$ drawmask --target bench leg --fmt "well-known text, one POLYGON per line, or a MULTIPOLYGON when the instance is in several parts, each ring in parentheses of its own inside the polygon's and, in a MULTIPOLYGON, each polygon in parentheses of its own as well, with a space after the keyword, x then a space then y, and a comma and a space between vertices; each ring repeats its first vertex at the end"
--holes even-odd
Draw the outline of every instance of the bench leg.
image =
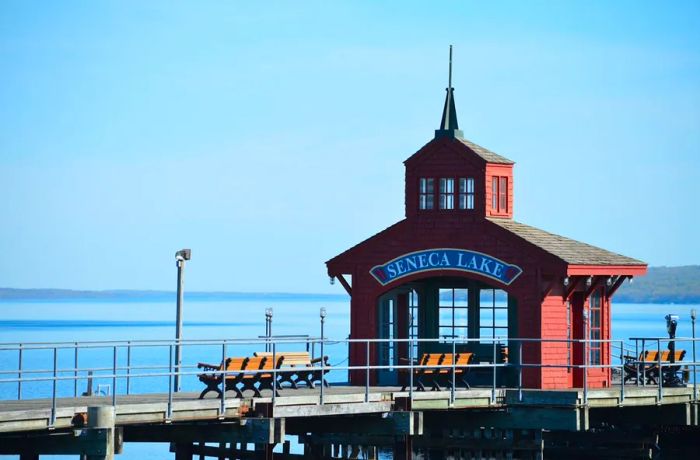
POLYGON ((198 399, 204 399, 204 397, 208 392, 213 391, 217 393, 217 397, 220 397, 221 391, 218 387, 214 388, 210 387, 207 387, 201 392, 198 399))

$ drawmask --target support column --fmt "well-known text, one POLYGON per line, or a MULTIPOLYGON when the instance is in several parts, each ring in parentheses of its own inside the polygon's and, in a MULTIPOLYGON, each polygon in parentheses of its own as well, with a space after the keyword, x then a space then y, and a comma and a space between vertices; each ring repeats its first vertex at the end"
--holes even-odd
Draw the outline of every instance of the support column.
POLYGON ((87 425, 88 429, 105 429, 109 430, 106 438, 104 454, 92 454, 87 456, 87 460, 113 460, 115 449, 115 406, 94 406, 88 408, 88 421, 87 425))
POLYGON ((409 435, 402 435, 404 436, 399 436, 397 440, 394 445, 393 452, 393 460, 411 460, 413 457, 413 437, 409 435))

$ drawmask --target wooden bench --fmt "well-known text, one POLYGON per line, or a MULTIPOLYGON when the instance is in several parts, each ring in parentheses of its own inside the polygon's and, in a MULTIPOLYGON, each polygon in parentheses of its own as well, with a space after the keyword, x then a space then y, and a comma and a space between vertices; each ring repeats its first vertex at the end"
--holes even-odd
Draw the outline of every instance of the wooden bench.
POLYGON ((205 363, 198 363, 197 367, 208 372, 198 375, 199 380, 207 386, 199 395, 199 399, 203 399, 208 392, 213 391, 217 393, 219 398, 223 395, 220 387, 223 375, 221 371, 234 372, 226 375, 224 391, 234 390, 239 398, 243 396, 237 386, 242 377, 241 371, 243 371, 247 358, 238 357, 227 358, 223 363, 218 365, 205 363))
POLYGON ((273 388, 272 382, 273 374, 269 372, 252 372, 256 371, 270 371, 274 370, 272 360, 265 357, 255 357, 239 357, 227 358, 224 364, 216 365, 204 363, 198 363, 197 367, 208 372, 198 375, 199 380, 205 384, 206 388, 201 393, 198 399, 203 399, 208 392, 213 391, 217 393, 219 398, 222 396, 221 387, 223 367, 227 373, 225 380, 225 391, 234 391, 239 399, 246 390, 252 390, 257 398, 261 396, 260 390, 273 388))
MULTIPOLYGON (((440 384, 444 385, 448 388, 452 388, 453 374, 454 370, 454 377, 464 384, 465 388, 470 388, 466 379, 466 375, 469 366, 473 360, 473 353, 469 352, 462 352, 455 355, 451 353, 425 353, 415 365, 418 366, 413 370, 414 378, 414 382, 417 391, 425 391, 425 384, 429 383, 433 391, 437 391, 441 390, 440 384), (449 367, 439 367, 441 366, 451 366, 449 367), (455 360, 453 366, 453 357, 455 360)), ((405 391, 406 387, 408 386, 406 381, 400 391, 405 391)), ((402 361, 408 364, 408 360, 403 359, 399 361, 402 361)), ((410 370, 404 369, 407 373, 410 370)))
MULTIPOLYGON (((623 367, 625 372, 624 382, 632 380, 636 382, 641 382, 645 377, 647 383, 656 385, 658 383, 659 371, 659 360, 661 361, 663 372, 666 378, 672 379, 680 369, 681 365, 668 366, 671 362, 671 352, 668 350, 661 351, 661 355, 659 358, 659 351, 653 350, 642 351, 637 360, 632 356, 624 356, 626 361, 623 367)), ((686 350, 676 350, 674 353, 674 362, 679 363, 685 358, 686 350)))
MULTIPOLYGON (((297 389, 299 383, 304 383, 311 388, 315 388, 315 382, 319 382, 328 388, 329 384, 324 377, 330 370, 330 366, 328 362, 328 356, 320 357, 312 359, 307 351, 301 352, 281 352, 274 354, 277 361, 276 369, 284 369, 277 373, 278 377, 278 386, 281 387, 285 383, 289 383, 291 388, 297 389), (318 364, 323 361, 324 365, 323 371, 318 364)), ((254 356, 267 357, 272 360, 272 352, 255 352, 254 356)))
MULTIPOLYGON (((660 359, 662 365, 661 372, 662 370, 665 385, 672 384, 679 384, 683 381, 676 375, 681 368, 681 363, 685 356, 686 352, 685 350, 676 350, 674 353, 674 365, 670 366, 671 360, 671 352, 668 350, 663 350, 660 359)), ((649 351, 645 361, 649 362, 649 366, 646 370, 647 383, 657 384, 659 376, 659 360, 658 351, 649 351)))

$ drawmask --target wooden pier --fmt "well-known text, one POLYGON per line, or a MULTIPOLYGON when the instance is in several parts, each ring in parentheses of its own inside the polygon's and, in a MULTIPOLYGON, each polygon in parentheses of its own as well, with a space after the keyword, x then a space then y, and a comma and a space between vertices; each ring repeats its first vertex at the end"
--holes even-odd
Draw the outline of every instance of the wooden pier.
MULTIPOLYGON (((175 393, 170 404, 168 393, 117 396, 112 427, 91 427, 89 418, 83 415, 97 407, 111 408, 111 397, 59 398, 52 425, 51 399, 0 401, 0 454, 20 454, 22 459, 33 459, 43 454, 71 453, 87 455, 91 458, 111 458, 111 453, 119 453, 124 442, 169 442, 178 460, 200 455, 232 458, 303 458, 288 451, 288 436, 296 436, 305 445, 306 455, 324 458, 361 452, 372 457, 372 448, 383 446, 393 449, 395 458, 412 458, 413 452, 440 449, 472 450, 479 446, 503 453, 504 458, 539 458, 544 448, 543 430, 555 433, 590 433, 612 424, 618 427, 690 427, 698 425, 698 410, 692 387, 662 388, 661 397, 657 387, 626 386, 623 400, 620 388, 592 389, 548 390, 475 388, 466 390, 413 392, 411 401, 409 392, 396 387, 372 387, 334 386, 325 390, 322 404, 318 389, 281 390, 278 397, 226 398, 224 411, 220 399, 197 399, 198 393, 175 393), (243 450, 246 444, 256 444, 256 451, 243 450), (272 452, 276 445, 282 445, 282 452, 272 452)), ((634 452, 643 452, 645 444, 636 442, 634 452)))

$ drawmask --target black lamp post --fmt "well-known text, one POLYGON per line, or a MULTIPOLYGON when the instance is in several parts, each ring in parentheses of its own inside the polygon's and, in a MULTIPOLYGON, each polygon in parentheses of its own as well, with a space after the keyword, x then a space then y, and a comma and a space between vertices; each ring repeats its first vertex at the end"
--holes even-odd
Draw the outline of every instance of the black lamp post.
POLYGON ((267 337, 265 348, 268 353, 271 348, 270 341, 272 334, 272 324, 273 310, 270 306, 265 310, 266 324, 266 339, 267 337))
POLYGON ((181 363, 182 359, 181 354, 181 344, 183 321, 183 317, 182 312, 184 300, 184 273, 185 261, 191 260, 191 249, 183 249, 176 252, 177 280, 177 295, 176 318, 176 335, 175 358, 176 373, 174 379, 174 391, 180 391, 180 379, 181 363))

